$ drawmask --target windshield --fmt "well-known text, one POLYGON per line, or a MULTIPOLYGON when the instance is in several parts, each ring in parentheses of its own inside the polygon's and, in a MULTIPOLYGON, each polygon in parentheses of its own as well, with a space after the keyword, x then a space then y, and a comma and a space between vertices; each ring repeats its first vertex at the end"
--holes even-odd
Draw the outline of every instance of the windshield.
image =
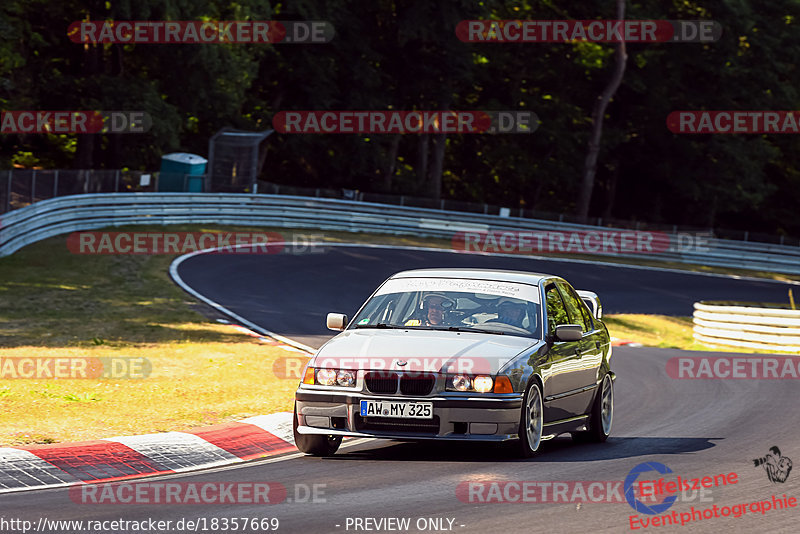
POLYGON ((388 280, 364 306, 351 323, 351 328, 392 328, 470 331, 501 335, 508 334, 541 339, 539 286, 497 281, 424 278, 405 278, 388 280))

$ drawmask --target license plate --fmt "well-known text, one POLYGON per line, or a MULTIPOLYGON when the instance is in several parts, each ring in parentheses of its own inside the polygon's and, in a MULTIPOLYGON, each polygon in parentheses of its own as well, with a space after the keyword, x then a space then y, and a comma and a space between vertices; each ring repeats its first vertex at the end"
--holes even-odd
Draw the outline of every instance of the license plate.
POLYGON ((433 419, 432 409, 433 403, 429 402, 404 402, 373 400, 360 400, 360 414, 364 417, 387 417, 400 418, 423 419, 433 419))

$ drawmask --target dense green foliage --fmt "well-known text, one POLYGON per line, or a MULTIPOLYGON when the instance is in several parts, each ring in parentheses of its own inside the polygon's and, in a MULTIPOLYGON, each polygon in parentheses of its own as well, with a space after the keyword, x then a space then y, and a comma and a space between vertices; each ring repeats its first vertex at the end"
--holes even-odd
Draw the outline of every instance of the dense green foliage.
MULTIPOLYGON (((1 109, 145 109, 156 121, 147 135, 6 135, 0 138, 0 169, 17 165, 49 167, 155 169, 162 153, 181 149, 206 155, 209 137, 224 125, 259 131, 269 128, 273 114, 281 110, 348 109, 526 109, 535 111, 543 123, 533 135, 450 135, 443 139, 428 135, 272 135, 262 179, 300 186, 344 187, 369 191, 451 198, 566 213, 574 212, 591 125, 591 107, 611 75, 614 45, 589 43, 473 44, 458 41, 453 28, 464 19, 563 19, 614 18, 615 1, 498 0, 433 2, 429 0, 298 0, 293 2, 189 0, 4 0, 0 8, 0 101, 1 109), (71 42, 65 32, 72 21, 89 19, 142 20, 326 20, 336 28, 336 37, 329 44, 84 45, 71 42), (441 181, 431 168, 435 145, 446 141, 441 181)), ((607 110, 590 215, 672 224, 721 227, 800 235, 800 144, 796 135, 675 135, 666 129, 665 118, 673 110, 785 110, 797 108, 800 52, 800 2, 794 0, 752 1, 743 0, 629 1, 628 19, 713 19, 725 28, 720 42, 706 44, 628 44, 628 64, 621 87, 607 110)))

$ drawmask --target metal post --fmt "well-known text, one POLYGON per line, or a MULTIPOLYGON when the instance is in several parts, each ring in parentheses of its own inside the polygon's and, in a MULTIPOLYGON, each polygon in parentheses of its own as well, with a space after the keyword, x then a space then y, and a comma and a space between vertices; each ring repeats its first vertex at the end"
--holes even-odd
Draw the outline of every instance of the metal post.
POLYGON ((780 244, 783 245, 784 243, 784 239, 785 235, 781 235, 780 244))
POLYGON ((8 177, 7 191, 6 206, 6 212, 10 211, 10 202, 12 190, 12 170, 9 170, 7 175, 8 177))
POLYGON ((58 191, 58 186, 59 170, 55 170, 54 185, 53 193, 53 197, 57 197, 58 191))
POLYGON ((444 199, 441 199, 440 202, 440 210, 444 210, 444 201, 445 203, 444 199))
POLYGON ((120 174, 120 170, 118 168, 115 173, 115 186, 114 191, 115 193, 119 191, 118 187, 119 183, 120 174))
POLYGON ((400 197, 400 205, 403 206, 404 204, 404 197, 402 194, 400 197))
POLYGON ((484 214, 488 214, 488 205, 484 203, 484 207, 483 212, 484 214))
POLYGON ((559 222, 563 222, 563 213, 561 214, 559 214, 559 222))
POLYGON ((31 204, 35 203, 35 199, 36 179, 36 169, 33 169, 32 173, 31 184, 31 198, 30 202, 31 204))
POLYGON ((250 170, 253 187, 253 194, 257 194, 258 169, 257 165, 258 161, 258 143, 252 144, 251 140, 251 145, 249 153, 251 161, 251 168, 250 170), (252 152, 255 151, 255 154, 252 152))
POLYGON ((749 232, 747 231, 745 231, 744 234, 744 240, 745 242, 748 241, 749 232))

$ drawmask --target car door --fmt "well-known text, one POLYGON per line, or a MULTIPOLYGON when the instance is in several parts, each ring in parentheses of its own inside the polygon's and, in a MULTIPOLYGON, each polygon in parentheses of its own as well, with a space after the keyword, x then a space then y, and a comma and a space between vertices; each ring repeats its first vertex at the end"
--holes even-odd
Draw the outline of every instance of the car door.
POLYGON ((602 362, 602 345, 598 342, 601 332, 595 328, 594 323, 588 310, 573 288, 567 283, 559 280, 556 284, 560 291, 572 324, 578 324, 582 326, 583 332, 582 338, 579 343, 576 366, 572 371, 575 377, 574 383, 580 390, 574 394, 574 401, 570 406, 582 413, 587 412, 594 397, 599 369, 602 362))
POLYGON ((562 324, 572 324, 561 293, 554 282, 550 282, 545 285, 544 290, 547 320, 545 324, 547 339, 552 339, 545 363, 541 368, 542 376, 544 383, 544 409, 545 424, 555 421, 566 419, 580 414, 580 400, 575 398, 575 394, 580 390, 581 376, 575 372, 576 366, 582 364, 579 360, 580 341, 560 341, 553 339, 556 326, 562 324))

